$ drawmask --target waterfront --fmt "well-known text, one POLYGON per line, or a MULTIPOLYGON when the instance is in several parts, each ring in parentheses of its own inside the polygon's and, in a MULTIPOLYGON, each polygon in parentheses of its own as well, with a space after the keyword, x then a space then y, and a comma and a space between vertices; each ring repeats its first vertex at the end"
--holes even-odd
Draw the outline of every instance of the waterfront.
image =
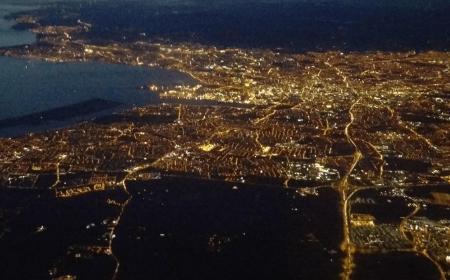
MULTIPOLYGON (((192 80, 182 73, 163 69, 94 62, 81 62, 61 63, 47 62, 43 60, 21 59, 10 57, 0 57, 0 120, 8 120, 29 115, 33 118, 43 112, 62 107, 79 104, 90 100, 97 99, 112 101, 122 104, 121 109, 148 104, 153 104, 159 101, 159 96, 147 89, 146 85, 153 84, 165 86, 188 83, 192 80)), ((60 120, 48 122, 29 122, 23 121, 13 126, 5 126, 0 124, 0 137, 16 136, 30 132, 37 132, 52 128, 62 127, 94 117, 99 116, 99 112, 89 112, 92 114, 76 114, 76 112, 68 112, 70 118, 61 115, 60 120)), ((26 9, 15 6, 0 5, 0 47, 33 43, 35 36, 31 32, 12 29, 13 23, 3 18, 9 13, 26 9)), ((103 109, 103 114, 111 114, 114 110, 103 109)))
MULTIPOLYGON (((91 62, 81 63, 53 63, 37 60, 26 60, 4 57, 0 57, 0 90, 2 94, 0 98, 0 120, 13 118, 45 111, 94 99, 108 100, 124 104, 121 108, 155 103, 159 101, 158 95, 140 87, 152 83, 163 85, 171 85, 190 81, 186 76, 178 72, 168 70, 91 62)), ((45 129, 55 124, 42 124, 38 126, 22 123, 18 129, 0 126, 0 135, 7 136, 19 135, 23 132, 27 132, 45 129)), ((65 121, 62 125, 67 125, 82 120, 79 118, 71 118, 69 122, 65 121)))
POLYGON ((26 44, 30 44, 34 43, 36 39, 34 34, 28 31, 20 31, 12 29, 12 28, 15 23, 12 21, 5 19, 5 16, 15 12, 31 9, 31 7, 27 6, 17 6, 4 4, 0 4, 0 47, 21 45, 26 44))
MULTIPOLYGON (((6 266, 0 278, 13 279, 47 278, 56 279, 148 279, 339 279, 445 279, 450 275, 449 256, 449 128, 448 77, 449 54, 441 51, 415 52, 414 45, 408 45, 406 52, 386 52, 376 44, 369 44, 380 52, 341 52, 293 53, 264 49, 267 45, 258 39, 257 49, 229 48, 214 44, 203 45, 194 37, 183 43, 150 36, 137 19, 143 8, 90 4, 80 11, 76 5, 17 15, 17 21, 30 25, 40 40, 36 45, 0 49, 0 54, 55 65, 95 64, 161 67, 186 73, 196 80, 196 84, 174 87, 138 86, 140 93, 161 96, 160 102, 109 115, 109 111, 117 111, 125 101, 112 99, 113 95, 91 96, 87 100, 0 121, 8 130, 16 124, 68 120, 75 124, 74 116, 88 118, 100 111, 105 116, 45 133, 37 133, 11 139, 0 138, 0 201, 4 205, 0 212, 0 263, 6 266), (137 24, 132 28, 119 22, 137 24)), ((393 41, 376 38, 394 48, 393 41)), ((81 79, 82 83, 94 77, 94 73, 81 79)), ((68 88, 61 94, 77 95, 68 88)), ((63 73, 77 77, 78 71, 63 73)), ((289 40, 295 33, 280 36, 289 40)), ((361 33, 377 36, 363 28, 361 33)), ((421 38, 410 33, 414 41, 421 38)), ((132 83, 125 87, 137 89, 132 83)))

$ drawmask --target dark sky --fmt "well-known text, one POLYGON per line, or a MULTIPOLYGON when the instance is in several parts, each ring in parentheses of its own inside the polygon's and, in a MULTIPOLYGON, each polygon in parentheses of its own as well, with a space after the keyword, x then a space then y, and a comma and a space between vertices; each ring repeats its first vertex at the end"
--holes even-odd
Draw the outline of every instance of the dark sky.
MULTIPOLYGON (((138 34, 145 33, 154 38, 161 38, 182 41, 191 41, 222 46, 257 47, 278 48, 295 51, 352 50, 446 50, 450 49, 450 0, 106 0, 83 0, 83 2, 94 2, 98 4, 70 6, 76 10, 79 6, 79 12, 74 14, 74 18, 68 18, 57 8, 48 15, 46 24, 70 24, 80 19, 93 24, 92 37, 104 40, 122 38, 125 34, 128 39, 139 39, 138 34), (123 3, 119 5, 106 5, 106 3, 123 3)), ((0 0, 21 3, 35 4, 48 2, 49 0, 0 0)), ((63 0, 67 3, 81 2, 72 0, 63 0)), ((61 0, 50 0, 54 3, 61 0)))
POLYGON ((381 6, 412 7, 417 7, 421 8, 428 7, 450 6, 450 0, 2 0, 1 3, 22 4, 38 4, 62 2, 103 2, 101 1, 110 2, 142 2, 160 4, 180 4, 184 5, 189 4, 208 4, 208 5, 220 3, 232 4, 233 3, 249 3, 253 2, 260 3, 286 3, 290 2, 307 3, 336 3, 356 6, 360 5, 365 6, 381 6))

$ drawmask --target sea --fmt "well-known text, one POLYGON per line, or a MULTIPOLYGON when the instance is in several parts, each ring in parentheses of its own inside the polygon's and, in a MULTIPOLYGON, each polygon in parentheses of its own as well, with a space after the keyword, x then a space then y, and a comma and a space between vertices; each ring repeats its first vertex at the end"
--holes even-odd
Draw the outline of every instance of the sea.
MULTIPOLYGON (((0 57, 0 137, 14 137, 33 132, 39 132, 73 124, 74 123, 100 116, 101 113, 112 113, 110 109, 81 116, 71 113, 71 119, 61 115, 61 121, 29 123, 30 118, 26 118, 21 122, 17 122, 17 118, 25 116, 35 116, 39 117, 39 113, 67 106, 75 106, 91 100, 101 100, 117 102, 123 105, 118 108, 124 109, 147 104, 155 104, 159 102, 158 95, 143 88, 149 84, 156 84, 166 86, 188 83, 192 81, 188 76, 177 71, 137 66, 132 66, 94 62, 66 63, 57 63, 34 59, 23 59, 7 57, 0 57), (9 120, 14 120, 14 126, 4 125, 9 120)), ((34 43, 36 39, 34 33, 12 29, 14 22, 4 19, 8 14, 32 7, 26 6, 0 5, 0 47, 5 47, 30 44, 34 43)))
MULTIPOLYGON (((338 279, 344 254, 339 249, 342 236, 339 195, 330 188, 321 188, 317 195, 301 196, 297 192, 276 187, 233 183, 171 176, 148 182, 126 182, 131 198, 119 190, 95 193, 69 199, 57 199, 46 190, 55 177, 48 173, 48 179, 40 179, 42 188, 34 190, 17 190, 0 187, 0 279, 57 279, 57 276, 78 275, 80 279, 110 279, 119 262, 118 279, 338 279), (105 244, 109 222, 116 221, 119 214, 122 218, 113 243, 114 258, 109 255, 96 253, 85 249, 105 244), (130 199, 127 208, 116 207, 113 202, 130 199)), ((140 86, 150 83, 167 84, 189 82, 189 78, 182 73, 160 69, 90 62, 82 63, 55 63, 39 60, 0 57, 0 136, 12 137, 73 124, 79 121, 80 117, 45 125, 21 124, 16 127, 1 127, 2 119, 17 119, 26 116, 37 116, 42 112, 95 100, 103 100, 125 104, 119 110, 138 105, 159 103, 158 97, 151 92, 140 90, 140 86)), ((423 257, 410 253, 388 254, 378 255, 356 255, 357 265, 351 279, 438 279, 432 264, 423 257)), ((14 23, 3 18, 8 13, 27 8, 0 4, 0 47, 33 43, 35 38, 32 33, 10 29, 14 23)), ((219 33, 211 33, 209 28, 199 40, 212 41, 225 38, 219 33)), ((242 27, 240 32, 255 31, 251 28, 261 17, 254 17, 251 22, 242 27)), ((308 42, 321 42, 317 38, 329 33, 314 33, 308 42)), ((267 19, 264 27, 285 30, 267 19)), ((224 19, 219 17, 210 18, 215 24, 224 19)), ((271 10, 265 17, 271 19, 276 10, 271 10)), ((100 112, 80 118, 95 118, 100 112)), ((194 21, 184 28, 196 28, 194 21)), ((127 11, 117 9, 118 14, 126 15, 127 11)), ((126 22, 126 16, 113 18, 126 22)), ((228 37, 237 35, 228 30, 228 37)), ((286 25, 296 19, 286 19, 286 25)), ((248 43, 261 42, 253 38, 248 43)), ((292 42, 302 39, 306 32, 292 42)), ((275 39, 287 36, 280 33, 275 39)), ((169 34, 173 26, 164 30, 169 34)), ((98 22, 109 19, 98 17, 98 22)), ((402 215, 399 207, 395 214, 402 215)), ((239 25, 240 21, 235 19, 234 24, 239 25)), ((332 24, 325 20, 324 26, 332 24)), ((382 39, 368 34, 376 40, 382 39)))

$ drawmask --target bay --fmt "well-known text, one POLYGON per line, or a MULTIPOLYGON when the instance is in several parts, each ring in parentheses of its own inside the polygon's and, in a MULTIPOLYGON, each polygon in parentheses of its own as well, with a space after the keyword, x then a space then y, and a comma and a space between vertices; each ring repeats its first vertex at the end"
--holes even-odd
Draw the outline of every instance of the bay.
MULTIPOLYGON (((17 119, 24 116, 39 116, 39 113, 69 106, 72 110, 76 108, 75 104, 85 104, 91 100, 99 100, 110 101, 122 104, 121 109, 148 104, 154 104, 159 102, 158 95, 142 88, 149 84, 154 84, 165 86, 189 83, 193 79, 180 72, 163 69, 91 62, 54 63, 35 59, 30 60, 7 57, 0 57, 0 120, 15 120, 14 125, 0 125, 0 137, 10 137, 69 125, 99 115, 99 111, 94 114, 73 117, 77 112, 70 112, 71 120, 61 117, 64 121, 48 123, 37 122, 32 120, 30 123, 22 122, 18 125, 17 119)), ((35 36, 30 32, 11 29, 14 23, 5 19, 9 13, 32 8, 27 6, 0 5, 0 47, 30 44, 35 41, 35 36)), ((112 110, 100 110, 104 113, 112 113, 112 110)))

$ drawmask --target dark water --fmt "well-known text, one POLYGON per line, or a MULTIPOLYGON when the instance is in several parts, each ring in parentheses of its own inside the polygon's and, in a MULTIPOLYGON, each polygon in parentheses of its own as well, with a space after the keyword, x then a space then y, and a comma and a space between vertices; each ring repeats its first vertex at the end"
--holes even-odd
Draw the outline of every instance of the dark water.
MULTIPOLYGON (((319 196, 301 197, 289 191, 261 186, 237 185, 237 190, 229 183, 171 178, 147 183, 128 183, 134 197, 126 208, 113 245, 120 264, 119 279, 339 279, 341 260, 339 244, 343 238, 338 195, 329 189, 321 190, 319 196)), ((121 38, 125 29, 129 40, 141 32, 156 36, 226 45, 282 47, 298 50, 354 49, 363 50, 446 49, 449 43, 448 10, 386 10, 349 8, 293 3, 250 6, 243 1, 240 5, 219 11, 214 9, 178 10, 173 8, 154 10, 137 5, 108 6, 97 4, 80 7, 74 18, 64 18, 58 11, 45 19, 50 22, 69 22, 80 18, 95 24, 90 36, 102 39, 121 38)), ((49 279, 51 275, 77 274, 80 279, 110 279, 115 264, 110 256, 96 255, 78 258, 68 253, 70 246, 105 245, 103 220, 115 219, 120 209, 107 200, 125 201, 126 197, 121 191, 92 194, 67 200, 56 200, 47 192, 1 190, 0 195, 0 250, 0 279, 49 279), (92 223, 98 225, 90 231, 85 226, 92 223), (43 224, 46 231, 35 232, 43 224)), ((174 72, 92 63, 67 63, 61 64, 0 58, 0 119, 37 112, 97 98, 132 104, 156 102, 155 95, 137 90, 138 86, 151 82, 172 83, 185 81, 186 77, 174 72)), ((358 255, 354 278, 359 279, 437 279, 438 275, 432 264, 422 257, 411 254, 381 254, 372 256, 358 255)), ((366 192, 360 196, 375 199, 377 205, 353 205, 354 210, 370 213, 382 221, 395 222, 410 211, 403 200, 387 201, 376 193, 366 192)), ((2 28, 0 42, 4 45, 29 43, 30 35, 2 28), (2 35, 10 32, 15 35, 2 35)))
POLYGON ((159 69, 152 69, 141 67, 136 67, 88 62, 84 63, 52 63, 36 60, 23 60, 12 58, 0 57, 0 90, 2 94, 0 100, 0 119, 14 117, 46 110, 95 98, 110 100, 123 103, 138 105, 158 101, 157 96, 147 91, 140 90, 139 87, 150 83, 163 84, 174 84, 188 81, 186 76, 178 72, 159 69))
MULTIPOLYGON (((163 85, 183 84, 191 81, 187 76, 178 72, 160 69, 155 69, 88 62, 84 63, 51 63, 35 60, 23 60, 12 58, 0 57, 0 119, 6 119, 35 113, 94 99, 100 99, 118 102, 129 106, 156 103, 160 100, 158 96, 146 90, 139 89, 140 86, 152 83, 163 85)), ((26 124, 17 130, 11 127, 5 128, 0 127, 0 135, 6 136, 17 134, 23 131, 28 132, 40 129, 26 124)))
POLYGON ((103 2, 84 4, 66 4, 67 9, 56 8, 40 13, 45 24, 74 24, 79 18, 94 25, 92 30, 86 37, 93 40, 140 40, 148 38, 162 38, 174 41, 198 42, 229 47, 280 48, 290 51, 317 51, 332 50, 355 51, 371 51, 448 50, 450 46, 450 1, 345 1, 341 0, 319 1, 243 1, 172 1, 172 5, 162 5, 155 1, 103 2), (75 12, 67 16, 67 10, 75 12))
POLYGON ((13 21, 9 21, 5 19, 5 16, 9 15, 10 13, 22 11, 26 11, 32 9, 32 7, 24 6, 17 6, 2 4, 0 2, 0 46, 13 46, 17 45, 30 44, 35 42, 35 35, 30 32, 24 31, 17 31, 10 28, 15 24, 13 21))
MULTIPOLYGON (((153 83, 160 85, 184 84, 193 81, 185 75, 178 72, 160 69, 88 62, 84 63, 53 63, 37 60, 26 60, 4 57, 0 57, 0 120, 15 118, 34 114, 66 106, 97 99, 117 102, 123 104, 121 108, 159 102, 158 96, 146 90, 139 90, 141 86, 153 83)), ((33 43, 35 39, 33 33, 11 29, 13 23, 4 19, 7 14, 20 11, 28 11, 31 7, 0 4, 0 47, 33 43)), ((20 123, 10 126, 0 125, 0 136, 12 136, 68 125, 93 116, 77 116, 76 112, 69 112, 71 117, 63 122, 39 123, 35 121, 20 123)), ((103 113, 111 113, 111 110, 103 113)))

